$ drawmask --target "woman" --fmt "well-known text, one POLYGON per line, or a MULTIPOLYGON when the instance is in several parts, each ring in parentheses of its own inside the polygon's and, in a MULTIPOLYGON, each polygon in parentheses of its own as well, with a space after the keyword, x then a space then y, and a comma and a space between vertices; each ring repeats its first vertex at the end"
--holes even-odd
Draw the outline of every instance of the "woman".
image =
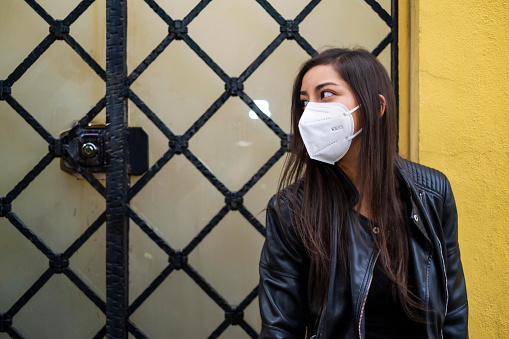
POLYGON ((291 151, 282 175, 279 193, 270 200, 267 210, 266 239, 261 255, 259 299, 262 318, 262 330, 259 338, 362 338, 468 338, 468 310, 465 284, 457 238, 457 214, 453 195, 447 178, 441 172, 401 159, 397 154, 397 116, 394 92, 387 72, 372 54, 364 50, 329 49, 312 58, 303 65, 294 83, 292 98, 292 130, 291 151))

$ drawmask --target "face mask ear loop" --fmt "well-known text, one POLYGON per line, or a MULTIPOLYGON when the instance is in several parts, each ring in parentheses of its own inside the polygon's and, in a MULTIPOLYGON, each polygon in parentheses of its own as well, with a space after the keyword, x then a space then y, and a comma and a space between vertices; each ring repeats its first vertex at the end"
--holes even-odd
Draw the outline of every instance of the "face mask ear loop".
POLYGON ((360 106, 359 104, 358 106, 357 106, 351 110, 347 112, 349 113, 347 114, 351 114, 357 110, 360 106))
POLYGON ((346 139, 348 140, 352 140, 353 139, 362 132, 362 128, 360 129, 359 130, 359 131, 350 137, 346 139))

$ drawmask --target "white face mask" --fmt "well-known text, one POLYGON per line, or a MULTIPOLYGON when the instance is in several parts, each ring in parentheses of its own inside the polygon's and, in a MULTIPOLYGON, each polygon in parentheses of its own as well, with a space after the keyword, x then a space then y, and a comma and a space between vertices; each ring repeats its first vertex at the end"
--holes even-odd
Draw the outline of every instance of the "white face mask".
POLYGON ((363 130, 361 129, 354 135, 354 121, 351 114, 360 107, 358 106, 349 111, 347 107, 340 103, 323 103, 309 102, 306 107, 299 121, 299 130, 305 146, 309 155, 312 159, 331 164, 333 164, 340 160, 347 152, 351 144, 351 140, 363 130))

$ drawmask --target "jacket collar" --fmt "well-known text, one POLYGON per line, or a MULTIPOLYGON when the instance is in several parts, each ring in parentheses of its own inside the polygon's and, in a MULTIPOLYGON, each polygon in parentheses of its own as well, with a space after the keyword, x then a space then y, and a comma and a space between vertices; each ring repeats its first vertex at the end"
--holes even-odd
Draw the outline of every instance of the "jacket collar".
POLYGON ((426 229, 431 227, 431 221, 424 205, 423 197, 423 193, 418 190, 414 182, 411 168, 408 165, 408 161, 399 157, 396 163, 400 180, 400 184, 406 198, 410 201, 412 209, 410 215, 411 219, 411 224, 415 225, 421 232, 428 242, 431 244, 430 235, 429 231, 426 229))
MULTIPOLYGON (((423 223, 423 219, 427 219, 427 214, 425 211, 422 199, 413 182, 411 169, 407 166, 407 161, 399 157, 396 160, 396 168, 399 179, 400 189, 402 189, 403 195, 405 199, 411 203, 411 215, 405 217, 411 217, 412 219, 411 224, 414 224, 428 241, 430 241, 426 228, 423 223)), ((356 187, 344 171, 336 164, 331 165, 336 176, 341 183, 348 198, 353 207, 359 200, 360 195, 356 187)))

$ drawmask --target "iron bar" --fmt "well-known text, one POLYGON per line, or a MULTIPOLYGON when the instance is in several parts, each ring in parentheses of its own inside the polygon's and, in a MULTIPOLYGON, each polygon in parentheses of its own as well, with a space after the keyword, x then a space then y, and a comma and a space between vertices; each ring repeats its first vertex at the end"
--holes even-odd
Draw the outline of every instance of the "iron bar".
MULTIPOLYGON (((396 99, 397 117, 398 125, 399 127, 399 45, 398 47, 399 37, 398 35, 399 33, 398 0, 392 0, 392 6, 391 11, 393 24, 391 29, 392 33, 391 54, 391 79, 394 87, 396 99)), ((398 130, 398 139, 399 137, 399 128, 398 130)))
POLYGON ((106 88, 106 110, 107 128, 106 152, 110 161, 106 176, 106 272, 107 297, 106 314, 106 328, 107 338, 127 339, 127 335, 128 281, 128 249, 129 223, 125 207, 129 181, 127 170, 126 134, 127 126, 127 111, 126 88, 127 69, 126 58, 127 8, 126 0, 106 0, 107 11, 106 16, 107 28, 106 73, 107 77, 106 88))
POLYGON ((31 67, 46 50, 55 42, 56 38, 52 34, 48 34, 41 42, 23 61, 8 77, 5 81, 11 86, 27 71, 29 67, 31 67))
POLYGON ((269 15, 280 25, 284 25, 286 20, 282 17, 280 13, 266 0, 256 0, 269 15))
POLYGON ((97 308, 99 308, 104 314, 106 311, 106 303, 87 285, 69 268, 66 268, 63 272, 69 280, 73 282, 75 286, 87 296, 89 300, 93 302, 97 308))
POLYGON ((168 149, 162 157, 143 175, 129 191, 128 194, 127 201, 130 202, 135 195, 144 187, 162 168, 170 159, 174 156, 175 152, 173 149, 168 149))
POLYGON ((219 98, 206 110, 204 114, 197 119, 189 129, 185 132, 183 136, 188 140, 197 133, 202 126, 215 114, 228 99, 230 95, 226 92, 223 92, 219 98))
POLYGON ((94 0, 82 0, 67 16, 63 21, 64 21, 66 25, 71 25, 96 1, 94 0))
MULTIPOLYGON (((383 8, 376 0, 365 0, 366 3, 372 8, 374 12, 378 14, 378 16, 388 25, 386 26, 392 27, 392 26, 394 22, 394 18, 388 13, 383 8)), ((394 1, 392 1, 392 8, 394 8, 394 1)))
POLYGON ((15 226, 17 230, 31 242, 35 245, 35 247, 41 251, 46 257, 51 258, 54 254, 50 247, 45 244, 40 238, 22 222, 14 212, 7 212, 6 217, 10 222, 11 224, 15 226))
POLYGON ((33 8, 36 13, 37 13, 50 25, 54 24, 54 19, 34 0, 25 0, 25 1, 29 6, 33 8))
POLYGON ((5 314, 8 318, 12 319, 21 308, 28 303, 31 298, 43 287, 54 274, 49 267, 38 279, 22 296, 5 314))
POLYGON ((54 139, 52 135, 29 113, 16 101, 12 95, 6 95, 5 100, 32 128, 46 141, 51 144, 54 139))
POLYGON ((106 73, 98 63, 86 52, 83 48, 71 35, 67 34, 64 39, 67 43, 73 50, 77 52, 77 53, 103 81, 106 81, 106 73))
POLYGON ((127 312, 130 317, 141 305, 161 284, 174 270, 174 268, 172 265, 168 265, 140 295, 135 300, 129 307, 127 312))
POLYGON ((379 43, 371 53, 376 56, 380 56, 379 55, 393 40, 393 33, 391 32, 389 32, 385 38, 379 43))
POLYGON ((192 20, 198 16, 201 12, 212 0, 201 0, 191 11, 182 21, 183 24, 187 26, 192 20))
POLYGON ((103 225, 106 220, 106 212, 103 212, 87 229, 86 231, 71 244, 63 254, 64 256, 70 258, 88 239, 103 225))
POLYGON ((322 0, 311 0, 307 6, 298 14, 294 20, 297 24, 300 24, 307 16, 321 1, 322 0))
POLYGON ((25 177, 6 195, 5 199, 7 203, 11 203, 15 199, 16 199, 21 192, 44 170, 52 161, 54 157, 51 153, 47 153, 31 171, 25 175, 25 177))
POLYGON ((174 251, 174 249, 159 235, 155 232, 153 228, 149 225, 135 212, 134 212, 130 206, 126 206, 128 215, 140 228, 149 238, 153 240, 156 245, 169 255, 171 255, 174 251))
POLYGON ((168 34, 159 44, 136 68, 129 76, 128 81, 128 85, 131 85, 145 70, 166 48, 174 39, 174 37, 168 34))
POLYGON ((128 89, 128 95, 132 102, 146 115, 148 119, 152 121, 157 128, 169 139, 175 137, 175 135, 159 118, 131 89, 128 89))

